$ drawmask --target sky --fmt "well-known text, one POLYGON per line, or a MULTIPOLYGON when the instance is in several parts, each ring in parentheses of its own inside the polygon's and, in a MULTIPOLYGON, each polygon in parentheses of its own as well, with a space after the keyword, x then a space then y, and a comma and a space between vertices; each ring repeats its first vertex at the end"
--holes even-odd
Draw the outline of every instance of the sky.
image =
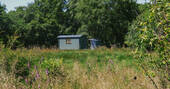
MULTIPOLYGON (((34 2, 34 0, 33 0, 0 0, 1 4, 6 5, 7 11, 15 10, 15 7, 22 6, 27 6, 29 2, 30 3, 34 2)), ((137 0, 139 4, 140 3, 144 3, 146 1, 144 0, 137 0)), ((149 0, 145 0, 147 1, 149 0)))
POLYGON ((0 0, 1 4, 5 5, 3 4, 5 4, 7 9, 7 11, 15 10, 15 7, 22 6, 27 6, 29 2, 30 3, 31 3, 35 0, 0 0))

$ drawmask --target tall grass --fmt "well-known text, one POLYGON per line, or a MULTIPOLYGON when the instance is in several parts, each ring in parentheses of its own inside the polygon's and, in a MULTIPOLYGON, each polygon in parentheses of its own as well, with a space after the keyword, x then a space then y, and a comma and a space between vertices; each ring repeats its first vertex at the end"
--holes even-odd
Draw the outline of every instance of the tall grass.
POLYGON ((130 49, 119 49, 115 48, 113 49, 101 48, 94 50, 75 50, 73 51, 69 50, 65 51, 54 49, 43 49, 36 48, 32 49, 18 49, 14 51, 6 49, 1 49, 0 60, 0 89, 153 89, 154 87, 149 80, 136 65, 135 60, 131 54, 130 56, 130 49))

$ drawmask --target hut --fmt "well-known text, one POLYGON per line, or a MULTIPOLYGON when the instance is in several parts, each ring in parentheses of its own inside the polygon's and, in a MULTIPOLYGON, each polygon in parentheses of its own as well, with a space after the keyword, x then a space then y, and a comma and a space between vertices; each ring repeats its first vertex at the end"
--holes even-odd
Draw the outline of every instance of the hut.
POLYGON ((87 40, 86 36, 82 35, 60 35, 56 38, 58 38, 58 43, 59 49, 66 50, 81 49, 86 49, 87 47, 87 40))

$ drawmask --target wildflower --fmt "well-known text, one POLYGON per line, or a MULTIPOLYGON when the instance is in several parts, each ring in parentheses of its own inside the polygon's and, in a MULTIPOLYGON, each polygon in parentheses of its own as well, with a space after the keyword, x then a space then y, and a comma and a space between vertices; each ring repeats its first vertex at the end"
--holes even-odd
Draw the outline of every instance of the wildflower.
POLYGON ((37 70, 37 66, 35 64, 34 69, 37 70))
POLYGON ((32 72, 32 75, 34 75, 34 72, 32 72))
POLYGON ((40 76, 38 70, 36 73, 36 78, 38 79, 40 76))
POLYGON ((28 79, 25 79, 25 81, 28 85, 28 79))
POLYGON ((38 83, 38 88, 40 89, 40 85, 38 83))
POLYGON ((48 69, 46 69, 46 75, 50 74, 49 73, 48 69))
POLYGON ((28 67, 29 69, 30 67, 30 63, 29 61, 27 65, 28 67))

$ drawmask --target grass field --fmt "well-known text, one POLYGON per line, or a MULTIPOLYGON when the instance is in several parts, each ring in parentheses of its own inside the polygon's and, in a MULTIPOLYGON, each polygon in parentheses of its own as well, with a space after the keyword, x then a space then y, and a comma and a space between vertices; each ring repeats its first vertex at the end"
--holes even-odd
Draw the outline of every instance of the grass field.
POLYGON ((137 65, 136 61, 131 54, 131 50, 124 48, 118 49, 120 48, 116 48, 108 49, 103 47, 95 50, 68 50, 62 51, 64 50, 50 49, 41 49, 37 48, 31 49, 21 49, 13 50, 3 49, 1 50, 0 59, 0 89, 153 89, 154 87, 147 77, 143 73, 137 65))

